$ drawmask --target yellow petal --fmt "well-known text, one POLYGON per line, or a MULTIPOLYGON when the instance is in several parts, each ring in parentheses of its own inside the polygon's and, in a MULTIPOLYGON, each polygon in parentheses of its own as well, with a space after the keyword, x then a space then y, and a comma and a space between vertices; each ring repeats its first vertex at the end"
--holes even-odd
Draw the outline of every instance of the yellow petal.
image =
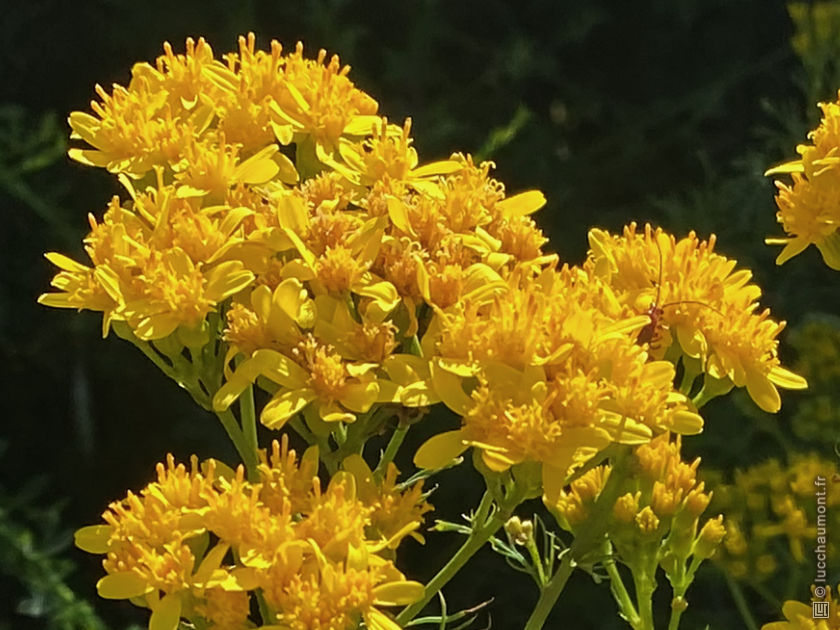
POLYGON ((570 453, 567 461, 557 461, 557 465, 542 464, 542 473, 543 497, 546 506, 554 506, 565 484, 567 470, 573 461, 570 453))
POLYGON ((290 418, 301 410, 315 398, 315 392, 309 388, 286 391, 274 397, 266 404, 261 413, 260 420, 262 424, 271 429, 279 430, 286 422, 290 418))
POLYGON ((502 201, 496 204, 496 208, 504 215, 508 217, 518 217, 528 215, 538 210, 544 206, 546 202, 546 198, 542 192, 537 190, 533 190, 517 194, 502 201))
POLYGON ((275 135, 275 138, 284 146, 288 145, 292 142, 294 134, 293 126, 289 124, 279 124, 271 120, 270 125, 275 135))
POLYGON ((164 596, 155 606, 152 612, 149 623, 149 630, 177 630, 180 621, 182 604, 180 594, 176 593, 171 593, 164 596))
POLYGON ((344 407, 357 413, 366 413, 377 399, 379 392, 379 384, 375 381, 367 383, 352 383, 346 386, 339 400, 344 407))
POLYGON ((252 156, 237 166, 234 172, 234 180, 242 182, 246 184, 261 184, 266 182, 273 178, 280 171, 280 167, 271 159, 279 150, 278 145, 272 144, 262 149, 252 156))
POLYGON ((769 176, 779 174, 801 173, 804 172, 804 165, 801 160, 795 160, 780 164, 765 171, 764 176, 769 176))
POLYGON ((420 407, 433 405, 442 401, 429 382, 423 381, 416 382, 406 386, 400 387, 398 391, 398 400, 393 402, 399 402, 408 407, 420 407))
POLYGON ((295 195, 289 194, 285 194, 276 199, 276 216, 281 227, 289 229, 298 235, 307 233, 309 223, 308 212, 303 200, 295 195))
POLYGON ((788 260, 797 255, 806 249, 810 243, 806 238, 799 237, 787 239, 769 238, 765 239, 765 243, 771 245, 784 245, 783 249, 776 258, 775 263, 778 265, 782 265, 788 260))
POLYGON ((375 115, 358 115, 352 117, 345 126, 342 132, 343 135, 365 136, 374 133, 379 133, 375 130, 381 126, 381 119, 375 115))
POLYGON ((472 403, 470 398, 464 391, 461 384, 461 379, 457 376, 439 367, 434 363, 430 363, 431 379, 434 390, 447 407, 456 413, 462 416, 466 414, 472 403))
POLYGON ((394 621, 382 612, 375 608, 369 608, 363 615, 365 623, 365 627, 371 630, 402 630, 401 626, 394 621))
POLYGON ((383 364, 385 371, 392 380, 402 385, 408 385, 428 377, 430 373, 428 360, 415 355, 403 354, 394 354, 387 357, 383 364))
POLYGON ((444 175, 454 173, 463 169, 463 163, 452 160, 443 160, 425 164, 414 169, 410 172, 412 177, 421 178, 437 175, 444 175))
POLYGON ((85 266, 60 253, 54 252, 49 252, 44 255, 51 263, 63 270, 75 273, 89 273, 92 269, 85 266))
POLYGON ((260 349, 254 353, 251 359, 258 373, 286 388, 293 389, 299 389, 304 387, 309 377, 308 373, 299 365, 288 357, 278 352, 267 349, 260 349))
POLYGON ((93 525, 78 529, 74 534, 74 545, 80 549, 89 553, 103 554, 108 552, 108 542, 113 531, 113 527, 109 525, 93 525))
POLYGON ((386 197, 386 202, 389 216, 393 225, 403 232, 412 236, 416 237, 416 233, 411 225, 406 206, 404 202, 390 195, 386 197))
POLYGON ((225 556, 230 549, 230 545, 226 543, 217 543, 205 556, 201 562, 193 577, 194 582, 198 585, 201 585, 210 578, 214 571, 220 568, 220 566, 225 556))
POLYGON ((806 379, 780 366, 776 366, 771 369, 768 377, 771 382, 776 385, 783 388, 796 390, 807 389, 808 385, 806 379))
POLYGON ((99 580, 96 585, 98 596, 108 599, 126 599, 142 595, 152 589, 144 579, 132 572, 121 572, 107 575, 99 580))
POLYGON ((425 593, 425 588, 422 583, 411 581, 403 581, 386 583, 378 586, 373 589, 374 601, 375 605, 388 606, 406 606, 422 599, 425 593))
POLYGON ((678 410, 672 416, 672 420, 670 429, 676 433, 687 435, 695 435, 701 433, 704 425, 704 420, 699 414, 686 410, 678 410))
POLYGON ((134 330, 137 337, 145 341, 149 341, 161 339, 173 333, 180 323, 178 315, 171 313, 162 313, 147 317, 141 320, 134 330))
POLYGON ((821 253, 824 261, 829 267, 835 270, 840 270, 840 232, 836 231, 815 244, 821 253))
POLYGON ((238 261, 227 261, 214 266, 208 273, 206 279, 207 284, 205 289, 206 297, 212 301, 217 303, 239 292, 253 282, 255 276, 250 270, 244 269, 242 262, 238 261))
POLYGON ((751 372, 747 374, 747 390, 750 396, 753 400, 761 409, 770 413, 774 413, 778 412, 781 406, 781 400, 777 389, 767 376, 751 372))
POLYGON ((614 441, 623 444, 641 444, 649 442, 652 436, 652 430, 646 425, 636 420, 612 411, 604 411, 601 423, 614 441))
POLYGON ((808 620, 812 619, 812 607, 801 602, 790 600, 783 605, 782 611, 784 615, 789 621, 793 621, 797 620, 797 617, 802 617, 808 620))
POLYGON ((414 457, 414 464, 420 468, 432 470, 442 469, 463 453, 469 447, 464 443, 462 430, 457 430, 437 434, 425 442, 417 451, 414 457))
POLYGON ((299 175, 294 164, 289 157, 282 153, 276 153, 272 159, 279 168, 277 176, 280 181, 288 185, 295 185, 299 180, 299 175))
POLYGON ((504 454, 495 450, 482 450, 481 454, 483 463, 491 470, 495 472, 502 472, 507 470, 516 463, 515 461, 504 454))

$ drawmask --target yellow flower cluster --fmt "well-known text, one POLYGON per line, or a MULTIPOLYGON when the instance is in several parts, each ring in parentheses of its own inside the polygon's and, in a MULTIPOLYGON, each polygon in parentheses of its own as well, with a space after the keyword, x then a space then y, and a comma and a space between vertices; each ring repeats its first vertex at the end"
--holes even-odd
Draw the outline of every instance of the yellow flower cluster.
POLYGON ((101 220, 93 219, 85 247, 93 265, 88 267, 54 252, 47 257, 61 269, 52 284, 59 290, 39 298, 45 305, 102 311, 104 333, 116 321, 169 357, 181 346, 200 347, 218 332, 207 315, 221 311, 226 314, 227 383, 212 401, 219 412, 227 408, 257 378, 274 396, 262 414, 263 423, 277 429, 303 408, 311 430, 322 435, 336 421, 351 422, 375 403, 396 402, 419 407, 436 401, 424 363, 405 351, 420 325, 418 314, 502 289, 504 276, 516 265, 540 266, 549 259, 540 250, 546 240, 528 215, 544 204, 543 194, 533 191, 507 198, 502 184, 490 177, 491 165, 457 154, 444 161, 421 164, 412 143, 409 120, 401 128, 376 115, 377 103, 353 85, 337 58, 304 59, 302 46, 286 56, 274 41, 269 52, 257 51, 253 35, 240 39, 239 51, 216 59, 206 42, 188 40, 186 54, 175 54, 168 44, 155 65, 135 64, 128 87, 115 86, 111 94, 98 86, 99 101, 92 104, 95 115, 76 112, 69 118, 75 137, 94 147, 70 150, 73 158, 117 173, 130 199, 113 199, 101 220), (241 353, 243 359, 234 371, 231 360, 241 353))
MULTIPOLYGON (((721 516, 706 521, 698 533, 699 519, 710 503, 711 493, 705 491, 704 483, 697 480, 698 457, 690 465, 680 459, 681 439, 670 440, 666 433, 651 441, 636 448, 633 455, 636 474, 621 481, 621 491, 612 509, 611 519, 607 531, 621 558, 632 570, 640 562, 659 562, 667 572, 675 572, 677 562, 683 563, 693 555, 701 560, 711 557, 725 535, 721 516)), ((570 484, 548 507, 563 528, 574 533, 587 519, 611 472, 611 466, 598 466, 586 472, 570 484)))
POLYGON ((823 602, 829 606, 826 612, 827 617, 818 619, 814 617, 813 602, 807 604, 792 600, 786 601, 782 609, 785 620, 764 624, 760 630, 840 630, 840 606, 837 600, 831 596, 830 587, 828 587, 826 596, 822 598, 813 597, 813 601, 823 602))
POLYGON ((791 185, 780 181, 775 182, 779 191, 776 197, 778 210, 777 219, 788 236, 784 238, 769 238, 765 242, 785 246, 775 261, 780 265, 812 244, 819 249, 825 263, 833 269, 840 269, 840 234, 836 231, 840 217, 840 136, 840 101, 818 104, 823 113, 819 126, 808 134, 809 144, 799 144, 796 149, 801 158, 767 170, 767 175, 790 174, 792 181, 791 185))
POLYGON ((421 484, 400 493, 395 487, 396 471, 392 466, 384 480, 378 483, 359 456, 346 461, 346 470, 336 474, 324 490, 317 476, 318 454, 313 446, 299 460, 284 436, 282 443, 274 442, 269 456, 263 454, 258 483, 245 482, 241 466, 236 473, 211 459, 200 466, 194 457, 189 470, 169 457, 166 465, 158 464, 156 481, 110 506, 103 516, 107 524, 83 528, 76 533, 76 544, 87 552, 107 554, 103 564, 107 574, 96 586, 102 597, 126 599, 152 610, 150 629, 175 630, 180 619, 203 620, 203 627, 224 630, 253 628, 251 606, 256 597, 265 627, 295 630, 350 630, 363 620, 369 629, 397 630, 399 626, 378 607, 409 604, 423 596, 423 585, 406 580, 387 557, 406 535, 414 535, 429 507, 423 499, 421 484))
POLYGON ((746 388, 752 398, 763 410, 773 413, 779 410, 781 403, 777 388, 800 389, 807 387, 805 380, 781 367, 778 357, 778 336, 785 325, 770 318, 769 308, 759 312, 758 299, 762 291, 750 281, 752 273, 745 269, 736 270, 736 262, 714 252, 715 236, 701 242, 693 232, 681 240, 647 225, 641 234, 632 223, 621 235, 613 235, 601 230, 591 229, 589 237, 591 252, 586 265, 587 272, 610 286, 628 313, 648 312, 651 321, 639 336, 639 340, 648 342, 655 356, 664 356, 675 361, 680 358, 688 378, 684 380, 689 388, 696 375, 703 373, 707 389, 725 390, 733 385, 746 388))
MULTIPOLYGON (((817 514, 815 494, 820 488, 814 485, 815 479, 834 468, 834 463, 813 453, 796 455, 788 466, 783 466, 776 458, 735 473, 734 484, 716 484, 714 507, 726 514, 727 538, 717 559, 730 574, 737 578, 760 582, 772 578, 785 566, 813 563, 813 547, 816 534, 817 514)), ((828 529, 840 527, 840 516, 836 508, 840 503, 840 485, 827 479, 825 483, 828 529)), ((836 556, 836 545, 829 536, 826 552, 829 557, 836 556)))
POLYGON ((464 417, 462 429, 435 436, 418 451, 415 461, 423 467, 438 467, 470 446, 481 448, 484 463, 492 470, 503 470, 525 461, 541 462, 545 492, 552 496, 563 485, 569 467, 585 460, 612 441, 631 444, 649 441, 654 434, 669 430, 691 433, 699 432, 703 423, 683 395, 673 391, 674 367, 668 362, 651 360, 644 348, 636 343, 635 335, 648 319, 642 316, 614 317, 603 305, 618 305, 608 286, 577 268, 549 268, 537 273, 527 271, 509 276, 504 293, 465 300, 436 316, 422 342, 431 360, 431 378, 436 391, 449 407, 464 417))

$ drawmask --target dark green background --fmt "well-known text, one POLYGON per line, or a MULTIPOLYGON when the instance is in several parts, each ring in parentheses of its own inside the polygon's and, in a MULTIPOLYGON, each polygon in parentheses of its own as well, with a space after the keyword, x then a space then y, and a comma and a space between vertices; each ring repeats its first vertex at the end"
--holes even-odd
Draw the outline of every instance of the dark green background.
MULTIPOLYGON (((83 628, 88 611, 60 586, 62 579, 92 604, 110 629, 146 619, 127 603, 97 601, 93 584, 100 573, 99 560, 68 547, 72 529, 95 521, 108 502, 142 486, 165 454, 234 457, 220 426, 131 347, 116 338, 100 339, 100 316, 45 309, 34 303, 54 272, 41 253, 56 250, 80 257, 88 211, 99 215, 118 184, 106 173, 70 162, 65 156, 68 112, 87 108, 95 84, 126 83, 132 62, 156 58, 165 39, 181 52, 185 36, 205 36, 219 54, 236 48, 236 35, 254 30, 262 47, 275 37, 289 48, 302 39, 312 55, 323 46, 353 66, 352 78, 380 102, 380 112, 397 121, 410 115, 421 160, 439 159, 457 150, 493 158, 509 191, 542 188, 550 201, 537 218, 563 261, 580 262, 586 250, 586 230, 593 225, 616 230, 629 221, 650 221, 683 236, 690 229, 719 235, 719 250, 753 269, 775 316, 796 323, 813 311, 839 313, 837 275, 825 269, 812 249, 780 269, 772 264, 776 251, 763 245, 764 236, 776 234, 772 183, 761 175, 767 166, 788 157, 817 119, 816 100, 835 98, 834 49, 825 60, 804 62, 791 49, 792 24, 784 3, 765 0, 663 0, 570 2, 319 0, 304 2, 146 2, 34 0, 14 3, 0 21, 0 342, 2 403, 0 477, 0 628, 83 628)), ((736 401, 711 404, 706 434, 689 441, 685 450, 726 471, 780 453, 768 427, 777 424, 787 432, 786 419, 746 412, 736 401)), ((520 628, 537 596, 534 586, 488 551, 447 592, 451 606, 468 606, 493 596, 493 628, 520 628)), ((548 628, 622 628, 606 586, 576 574, 548 628)), ((682 627, 743 628, 719 575, 710 570, 689 594, 692 605, 682 627)), ((440 516, 455 519, 477 502, 481 490, 475 475, 448 474, 434 500, 440 516)), ((405 568, 413 578, 425 578, 457 545, 455 534, 430 534, 425 549, 408 542, 405 568)), ((759 621, 772 620, 777 612, 748 594, 759 621)), ((820 445, 829 454, 834 435, 820 445)), ((409 469, 409 451, 400 462, 409 469)))

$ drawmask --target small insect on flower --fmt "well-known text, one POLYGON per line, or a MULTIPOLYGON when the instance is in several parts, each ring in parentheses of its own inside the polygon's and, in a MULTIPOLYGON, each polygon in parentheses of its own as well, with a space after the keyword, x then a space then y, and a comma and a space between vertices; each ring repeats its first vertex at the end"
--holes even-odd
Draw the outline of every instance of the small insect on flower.
POLYGON ((657 293, 655 299, 644 314, 650 318, 650 322, 643 327, 639 332, 636 339, 639 345, 648 344, 650 348, 655 350, 659 348, 658 343, 661 338, 661 328, 665 325, 661 323, 665 308, 687 304, 694 304, 712 310, 723 317, 723 313, 715 307, 698 300, 678 300, 660 305, 663 268, 663 259, 662 250, 659 241, 655 240, 659 258, 658 278, 656 286, 657 293))

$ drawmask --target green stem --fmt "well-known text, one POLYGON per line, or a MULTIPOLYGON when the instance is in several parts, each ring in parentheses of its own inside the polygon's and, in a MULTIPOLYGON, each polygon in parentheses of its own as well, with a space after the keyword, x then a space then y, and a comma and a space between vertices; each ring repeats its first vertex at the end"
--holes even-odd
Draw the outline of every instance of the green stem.
POLYGON ((257 476, 257 458, 256 451, 251 449, 233 413, 228 409, 221 412, 216 412, 217 417, 219 418, 228 436, 231 440, 245 466, 249 479, 255 479, 257 476))
POLYGON ((634 630, 638 629, 641 620, 618 570, 613 553, 612 544, 606 540, 605 549, 606 558, 604 565, 610 579, 610 583, 611 591, 618 606, 621 614, 634 630))
POLYGON ((253 456, 254 466, 248 470, 249 480, 253 482, 259 481, 256 468, 258 460, 258 443, 255 406, 254 398, 253 385, 249 385, 247 389, 243 392, 239 400, 241 420, 241 426, 244 442, 246 443, 248 450, 253 456))
POLYGON ((524 630, 538 630, 542 628, 547 618, 553 607, 563 590, 573 570, 576 565, 570 549, 564 555, 560 565, 557 571, 548 582, 542 590, 538 601, 531 615, 528 620, 524 630))
POLYGON ((738 610, 748 630, 758 630, 758 626, 752 615, 741 588, 728 572, 723 572, 728 587, 738 610))
POLYGON ((526 625, 524 630, 538 630, 542 628, 561 593, 574 567, 584 557, 595 548, 600 548, 609 521, 609 517, 627 475, 630 459, 628 446, 617 451, 608 480, 596 500, 586 521, 580 526, 571 547, 565 555, 557 572, 542 591, 535 607, 526 625))
POLYGON ((671 612, 669 621, 668 630, 678 630, 680 619, 682 615, 686 608, 686 605, 677 605, 675 606, 672 602, 671 612))
POLYGON ((634 582, 636 590, 636 595, 638 611, 640 619, 639 630, 654 630, 652 599, 655 586, 652 582, 652 579, 645 570, 644 572, 634 573, 634 582))
POLYGON ((378 464, 373 472, 375 476, 379 476, 387 472, 388 465, 393 461, 408 431, 409 425, 399 425, 394 431, 378 464))
POLYGON ((454 576, 466 563, 503 525, 515 506, 504 510, 498 508, 492 515, 493 499, 489 491, 484 494, 473 519, 474 527, 464 543, 447 563, 426 585, 424 597, 419 601, 405 608, 396 618, 397 623, 403 626, 421 611, 426 605, 454 576))
POLYGON ((531 557, 531 561, 536 569, 540 587, 543 588, 548 583, 543 565, 543 561, 533 536, 529 536, 525 546, 531 557))

